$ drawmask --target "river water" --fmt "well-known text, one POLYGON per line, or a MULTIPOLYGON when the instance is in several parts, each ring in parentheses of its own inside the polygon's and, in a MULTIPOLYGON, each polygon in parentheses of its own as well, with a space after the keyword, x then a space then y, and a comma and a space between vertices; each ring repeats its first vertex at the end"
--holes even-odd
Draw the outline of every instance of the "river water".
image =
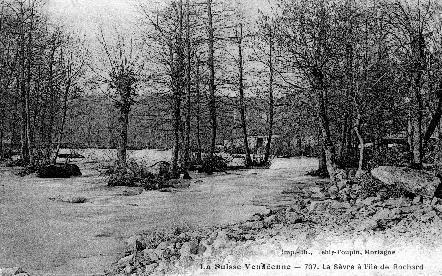
POLYGON ((312 185, 314 178, 304 176, 305 172, 317 168, 317 160, 305 158, 275 159, 269 170, 245 170, 211 176, 197 175, 192 179, 190 188, 171 193, 152 191, 146 191, 134 196, 124 196, 124 187, 110 188, 106 186, 106 179, 99 176, 98 172, 90 169, 85 170, 82 177, 67 179, 39 179, 34 176, 18 177, 11 174, 10 170, 2 168, 0 173, 0 267, 10 267, 19 266, 36 275, 46 274, 57 275, 83 275, 100 273, 124 251, 124 239, 143 230, 162 229, 185 225, 192 226, 206 226, 237 222, 245 219, 257 212, 268 212, 270 207, 290 204, 290 194, 280 193, 285 190, 294 190, 303 185, 312 185), (87 203, 77 204, 68 203, 53 199, 74 197, 81 196, 87 199, 87 203))

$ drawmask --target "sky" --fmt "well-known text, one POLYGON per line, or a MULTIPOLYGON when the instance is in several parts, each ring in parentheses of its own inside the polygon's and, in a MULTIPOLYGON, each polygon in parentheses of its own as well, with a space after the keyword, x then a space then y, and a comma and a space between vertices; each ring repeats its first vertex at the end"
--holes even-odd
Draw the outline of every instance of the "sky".
MULTIPOLYGON (((87 34, 96 33, 98 26, 103 25, 131 25, 130 23, 134 21, 134 17, 137 13, 136 6, 138 2, 147 3, 154 8, 159 5, 169 2, 169 0, 49 0, 48 8, 51 14, 58 20, 62 21, 65 25, 69 25, 78 30, 83 31, 87 34)), ((258 9, 268 6, 268 0, 240 0, 252 15, 257 13, 258 9)))

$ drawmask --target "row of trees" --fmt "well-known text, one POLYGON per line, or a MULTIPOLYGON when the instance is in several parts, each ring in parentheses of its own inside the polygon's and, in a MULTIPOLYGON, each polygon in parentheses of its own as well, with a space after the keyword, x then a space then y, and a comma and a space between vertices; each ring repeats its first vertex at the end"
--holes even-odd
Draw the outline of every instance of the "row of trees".
POLYGON ((49 17, 44 11, 42 2, 37 0, 1 0, 0 5, 0 138, 0 153, 2 157, 6 152, 4 145, 6 134, 8 132, 11 145, 20 144, 22 161, 28 165, 36 165, 41 162, 45 163, 54 162, 63 139, 69 99, 79 92, 78 82, 82 73, 83 63, 78 48, 74 52, 74 47, 78 45, 78 39, 72 36, 60 25, 50 21, 49 17))
POLYGON ((251 79, 251 64, 259 62, 258 71, 269 71, 269 78, 263 83, 269 106, 263 114, 268 114, 268 139, 265 162, 269 161, 271 150, 274 99, 273 90, 274 76, 273 69, 273 41, 271 29, 268 23, 269 19, 264 19, 266 25, 258 33, 246 18, 244 9, 239 1, 211 1, 199 2, 188 0, 184 1, 171 1, 170 4, 158 10, 152 11, 148 6, 140 5, 141 17, 140 24, 145 31, 143 36, 144 48, 150 68, 156 68, 152 76, 152 82, 157 89, 172 94, 174 145, 172 164, 172 174, 176 174, 179 165, 187 169, 191 161, 191 134, 194 133, 197 148, 196 161, 201 162, 203 147, 207 152, 210 160, 216 151, 218 129, 221 114, 220 97, 224 95, 234 99, 233 105, 239 116, 239 123, 237 127, 243 136, 246 166, 252 164, 251 152, 248 144, 247 94, 257 97, 257 93, 247 93, 256 80, 251 79), (253 49, 261 50, 261 55, 255 59, 252 58, 252 43, 260 46, 253 49), (210 132, 210 141, 207 147, 202 146, 201 136, 205 136, 210 132))
MULTIPOLYGON (((436 1, 359 1, 355 0, 337 1, 293 1, 275 0, 273 12, 269 14, 261 14, 256 22, 246 19, 243 9, 238 2, 207 2, 173 1, 163 9, 154 12, 144 8, 142 25, 148 29, 145 39, 146 51, 160 58, 149 57, 155 68, 162 67, 157 76, 168 83, 174 99, 174 126, 175 134, 174 169, 178 166, 180 148, 184 150, 183 164, 188 162, 191 98, 196 90, 198 106, 201 87, 207 91, 211 134, 210 154, 215 152, 217 126, 216 93, 231 93, 237 100, 246 157, 246 162, 250 164, 250 152, 247 140, 247 124, 245 99, 246 91, 251 98, 259 95, 252 90, 259 87, 265 91, 268 98, 268 137, 271 141, 273 127, 275 88, 278 97, 287 100, 282 104, 302 109, 302 102, 314 102, 314 110, 302 110, 309 116, 315 117, 320 130, 324 161, 322 170, 326 170, 333 179, 337 167, 344 164, 357 150, 359 171, 365 166, 364 151, 367 141, 374 144, 375 151, 379 151, 382 140, 385 136, 407 130, 411 167, 421 168, 427 144, 440 120, 440 71, 441 27, 440 16, 441 8, 436 1), (185 139, 180 140, 180 131, 187 134, 185 139), (199 79, 201 75, 207 76, 205 83, 199 79), (288 100, 293 96, 297 99, 295 103, 288 100), (260 72, 265 71, 265 83, 260 72), (188 115, 182 118, 182 112, 188 115)), ((267 144, 266 161, 270 155, 271 142, 267 144)))
MULTIPOLYGON (((220 132, 225 129, 228 110, 234 110, 233 128, 242 135, 247 166, 252 163, 248 137, 251 123, 250 108, 265 116, 265 128, 268 141, 265 151, 265 162, 270 160, 273 135, 297 137, 302 140, 303 136, 317 136, 322 148, 321 169, 334 179, 336 168, 350 164, 350 160, 355 159, 360 171, 366 166, 365 146, 373 144, 373 153, 380 152, 382 141, 386 136, 406 133, 411 166, 421 169, 428 143, 442 117, 441 40, 441 8, 435 0, 423 1, 390 0, 372 1, 344 0, 339 1, 325 0, 315 1, 273 0, 271 10, 251 17, 239 1, 215 0, 174 0, 155 9, 146 4, 138 4, 137 34, 130 38, 122 32, 110 39, 102 30, 98 36, 101 53, 95 63, 89 62, 89 72, 106 87, 118 113, 118 156, 120 165, 125 168, 128 131, 132 111, 140 98, 147 102, 151 99, 167 99, 168 114, 147 114, 153 125, 158 121, 166 121, 173 140, 172 174, 177 176, 180 168, 188 169, 193 161, 200 162, 205 151, 211 159, 215 154, 220 132), (263 98, 266 105, 262 107, 251 106, 255 98, 263 98)), ((63 138, 70 98, 78 88, 85 87, 81 77, 86 52, 73 54, 75 41, 59 26, 51 22, 38 6, 38 1, 11 0, 2 2, 1 19, 1 89, 3 120, 1 129, 13 137, 20 137, 23 161, 32 163, 38 149, 45 148, 46 155, 56 152, 57 145, 63 138), (20 136, 16 133, 14 124, 21 124, 20 136)))

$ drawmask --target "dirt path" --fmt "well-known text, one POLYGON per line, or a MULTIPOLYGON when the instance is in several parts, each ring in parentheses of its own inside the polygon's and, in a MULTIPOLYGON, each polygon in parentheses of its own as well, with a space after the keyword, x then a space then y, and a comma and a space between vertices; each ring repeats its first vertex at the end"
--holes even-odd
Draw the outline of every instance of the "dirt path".
POLYGON ((74 275, 96 274, 102 272, 123 250, 124 238, 145 229, 158 229, 183 225, 202 226, 236 222, 244 220, 256 212, 266 212, 268 206, 287 204, 281 191, 299 186, 299 182, 311 183, 311 178, 303 176, 307 170, 314 168, 317 164, 317 160, 307 159, 276 160, 271 170, 255 170, 243 171, 232 174, 223 174, 205 178, 194 178, 190 189, 172 193, 146 192, 133 196, 125 196, 122 188, 107 188, 103 178, 99 177, 96 172, 88 171, 80 178, 43 180, 30 176, 22 178, 14 176, 3 169, 0 176, 0 267, 20 266, 33 274, 74 275), (88 199, 86 203, 76 204, 61 202, 53 198, 69 198, 73 196, 82 196, 88 199))

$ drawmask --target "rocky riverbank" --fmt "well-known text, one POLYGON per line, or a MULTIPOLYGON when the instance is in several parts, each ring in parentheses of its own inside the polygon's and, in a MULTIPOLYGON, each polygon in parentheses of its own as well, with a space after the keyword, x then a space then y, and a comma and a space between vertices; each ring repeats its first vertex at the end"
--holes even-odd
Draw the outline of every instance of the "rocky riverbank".
POLYGON ((267 214, 256 214, 245 222, 217 227, 198 229, 176 229, 166 232, 150 232, 131 237, 127 242, 128 249, 125 255, 106 272, 109 275, 123 275, 204 274, 204 268, 212 268, 220 264, 234 265, 246 259, 281 254, 286 243, 296 243, 298 248, 306 249, 317 247, 324 248, 335 240, 349 240, 354 242, 361 239, 382 239, 386 245, 402 240, 410 241, 427 249, 434 248, 442 248, 440 237, 442 230, 442 201, 437 198, 427 198, 417 195, 411 195, 403 190, 390 187, 366 174, 356 178, 344 173, 339 182, 333 185, 327 183, 293 192, 294 205, 286 208, 275 208, 267 214))

